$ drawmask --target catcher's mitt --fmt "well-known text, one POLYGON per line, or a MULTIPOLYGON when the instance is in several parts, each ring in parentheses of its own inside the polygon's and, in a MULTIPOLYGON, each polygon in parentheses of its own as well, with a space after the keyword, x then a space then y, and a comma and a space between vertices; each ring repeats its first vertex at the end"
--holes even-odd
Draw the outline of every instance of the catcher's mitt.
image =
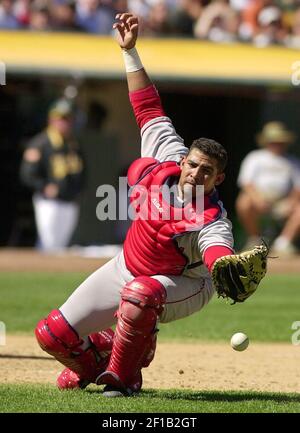
POLYGON ((235 302, 243 302, 255 292, 261 280, 266 275, 267 256, 269 251, 267 245, 260 245, 251 250, 242 253, 237 255, 229 255, 217 259, 212 268, 212 277, 214 285, 219 297, 230 298, 235 302))

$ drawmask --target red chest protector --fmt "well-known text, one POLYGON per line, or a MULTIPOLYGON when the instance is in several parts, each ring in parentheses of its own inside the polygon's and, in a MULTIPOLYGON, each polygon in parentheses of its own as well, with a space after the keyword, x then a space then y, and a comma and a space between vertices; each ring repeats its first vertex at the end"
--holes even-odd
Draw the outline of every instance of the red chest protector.
POLYGON ((141 158, 133 162, 128 171, 128 183, 132 187, 130 196, 131 206, 139 216, 140 207, 142 210, 142 217, 134 219, 125 239, 124 248, 124 255, 127 268, 135 277, 143 275, 150 276, 160 274, 180 275, 184 270, 188 260, 179 249, 175 241, 175 237, 194 231, 200 231, 204 226, 217 220, 221 215, 221 210, 216 200, 213 200, 213 196, 204 196, 204 211, 197 214, 194 204, 190 203, 183 208, 172 206, 163 196, 161 190, 168 177, 179 177, 181 172, 180 166, 176 162, 170 161, 161 163, 153 158, 141 158))

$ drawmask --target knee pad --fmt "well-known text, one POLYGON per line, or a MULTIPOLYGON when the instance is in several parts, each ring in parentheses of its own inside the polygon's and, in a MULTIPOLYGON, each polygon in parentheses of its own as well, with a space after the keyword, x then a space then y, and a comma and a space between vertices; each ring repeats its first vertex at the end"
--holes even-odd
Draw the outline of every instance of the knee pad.
POLYGON ((53 310, 46 318, 41 320, 36 327, 35 332, 36 337, 39 344, 43 350, 50 354, 54 353, 69 354, 71 353, 70 349, 72 349, 82 344, 83 340, 81 340, 76 332, 69 324, 63 316, 59 310, 53 310))
POLYGON ((162 284, 158 281, 146 276, 138 277, 126 284, 121 294, 121 301, 117 315, 129 325, 134 327, 141 332, 143 329, 147 336, 155 326, 158 316, 163 310, 166 299, 166 292, 162 284))
POLYGON ((136 278, 127 284, 121 293, 121 301, 117 314, 118 320, 112 353, 109 365, 107 370, 116 374, 124 384, 129 386, 133 379, 139 375, 141 368, 149 365, 154 356, 156 344, 156 325, 158 316, 163 309, 166 299, 166 292, 163 286, 159 281, 147 276, 144 276, 136 278))
POLYGON ((83 342, 75 331, 66 320, 59 310, 53 310, 46 319, 41 320, 38 324, 35 330, 35 334, 40 347, 45 351, 56 358, 61 363, 79 375, 81 379, 93 382, 101 370, 105 369, 108 363, 113 343, 114 332, 110 329, 97 333, 93 333, 88 337, 90 344, 88 348, 84 350, 80 347, 83 342))
POLYGON ((140 276, 127 283, 121 293, 121 297, 123 300, 127 300, 142 307, 153 307, 160 313, 166 301, 166 291, 163 285, 159 281, 147 276, 140 276))

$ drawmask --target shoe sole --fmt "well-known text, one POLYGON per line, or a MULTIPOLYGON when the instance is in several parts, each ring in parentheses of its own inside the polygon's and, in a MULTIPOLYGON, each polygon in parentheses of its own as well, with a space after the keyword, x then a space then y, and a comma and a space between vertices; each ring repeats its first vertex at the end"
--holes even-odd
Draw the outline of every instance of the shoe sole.
POLYGON ((114 398, 127 397, 122 391, 118 390, 104 390, 102 395, 107 398, 114 398))

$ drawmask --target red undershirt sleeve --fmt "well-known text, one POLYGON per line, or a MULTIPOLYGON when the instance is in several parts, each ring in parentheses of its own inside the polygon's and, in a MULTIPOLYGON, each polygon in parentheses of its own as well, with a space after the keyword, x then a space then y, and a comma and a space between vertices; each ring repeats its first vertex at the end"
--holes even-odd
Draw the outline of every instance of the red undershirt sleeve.
POLYGON ((213 265, 218 258, 228 255, 231 255, 235 253, 228 247, 218 245, 214 245, 214 246, 209 247, 205 250, 203 259, 205 264, 209 270, 210 272, 213 266, 213 265))
POLYGON ((129 92, 129 97, 134 113, 137 123, 140 129, 148 122, 153 119, 157 117, 165 116, 160 97, 156 88, 154 85, 151 85, 146 88, 131 92, 129 92))

